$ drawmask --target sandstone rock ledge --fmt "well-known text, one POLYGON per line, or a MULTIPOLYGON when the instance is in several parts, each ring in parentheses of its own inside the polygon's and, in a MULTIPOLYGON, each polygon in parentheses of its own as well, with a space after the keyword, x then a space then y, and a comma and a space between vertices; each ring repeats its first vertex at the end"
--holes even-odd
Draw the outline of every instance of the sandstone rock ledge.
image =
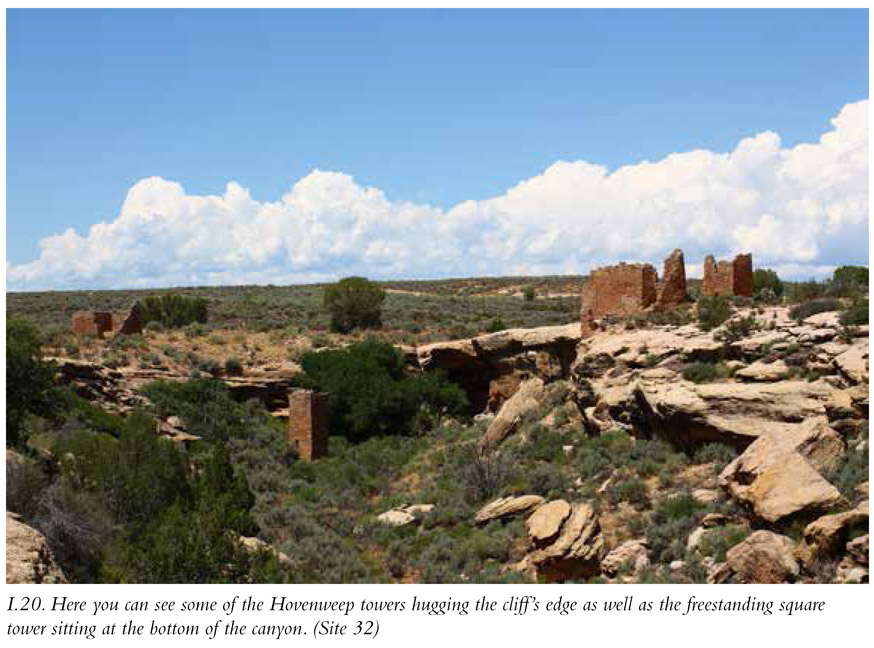
POLYGON ((6 583, 11 584, 60 584, 68 582, 56 562, 43 534, 22 522, 16 514, 6 511, 6 583))

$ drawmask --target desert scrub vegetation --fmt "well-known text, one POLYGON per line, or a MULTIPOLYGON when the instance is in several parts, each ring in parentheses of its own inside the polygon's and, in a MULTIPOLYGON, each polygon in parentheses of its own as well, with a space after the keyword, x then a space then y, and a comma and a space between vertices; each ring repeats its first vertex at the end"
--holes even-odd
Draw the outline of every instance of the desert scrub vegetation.
POLYGON ((189 296, 173 293, 168 293, 161 296, 147 296, 140 301, 141 315, 144 324, 157 323, 162 327, 171 328, 179 328, 194 323, 206 324, 208 317, 208 302, 205 298, 189 296))
MULTIPOLYGON (((579 279, 572 277, 549 278, 497 278, 416 282, 373 282, 387 290, 382 307, 382 331, 388 340, 397 341, 404 335, 409 344, 451 339, 453 327, 465 327, 471 335, 484 333, 493 318, 498 318, 509 328, 524 328, 571 323, 579 319, 579 279), (529 303, 521 297, 501 293, 501 287, 531 283, 537 286, 538 297, 529 303)), ((293 330, 297 333, 315 334, 330 330, 330 312, 324 308, 324 284, 287 286, 244 286, 175 288, 173 294, 182 297, 207 300, 208 306, 208 322, 198 324, 200 334, 219 329, 257 331, 293 330)), ((45 293, 7 293, 7 317, 27 319, 40 327, 46 334, 46 339, 59 344, 70 329, 70 318, 76 310, 102 310, 123 312, 134 301, 142 301, 150 297, 160 299, 167 293, 166 289, 151 290, 69 291, 45 293)), ((150 326, 150 335, 159 332, 150 326)))
POLYGON ((848 446, 846 451, 832 471, 826 476, 833 485, 850 501, 855 501, 858 494, 856 490, 858 486, 869 479, 868 427, 867 421, 860 431, 847 439, 848 446))
POLYGON ((25 320, 8 319, 6 325, 6 426, 7 444, 15 446, 27 441, 23 426, 26 415, 44 413, 53 409, 54 379, 51 365, 43 361, 41 349, 42 338, 39 329, 25 320))
MULTIPOLYGON (((20 514, 26 522, 42 532, 67 577, 74 582, 282 582, 288 577, 273 553, 245 551, 236 538, 261 533, 253 511, 257 500, 235 456, 266 435, 276 443, 284 438, 267 412, 256 403, 239 405, 208 381, 151 388, 160 406, 183 416, 190 429, 201 432, 203 439, 185 448, 156 435, 156 409, 136 410, 124 418, 104 411, 69 390, 51 385, 51 369, 39 356, 31 342, 35 340, 33 328, 12 326, 8 331, 14 356, 30 371, 20 375, 6 367, 18 435, 7 435, 7 447, 17 453, 13 468, 7 471, 7 509, 20 514), (30 387, 27 398, 15 396, 25 387, 30 387), (51 408, 41 401, 42 396, 50 396, 51 408), (31 385, 35 378, 48 379, 40 385, 31 385)), ((284 460, 281 451, 275 461, 284 460)))
POLYGON ((768 303, 772 303, 779 302, 783 295, 785 288, 783 283, 776 272, 772 270, 759 268, 753 272, 753 294, 756 301, 768 303))
POLYGON ((683 370, 682 373, 684 379, 695 383, 701 383, 714 382, 726 380, 733 374, 731 370, 724 362, 717 363, 698 362, 687 365, 683 370))
POLYGON ((840 318, 841 325, 848 327, 868 325, 869 321, 869 300, 865 297, 854 301, 852 305, 841 313, 840 318))
POLYGON ((739 455, 735 449, 725 444, 713 442, 705 444, 695 450, 692 461, 696 464, 703 464, 712 463, 714 466, 714 472, 718 474, 732 461, 739 455))
POLYGON ((752 316, 745 316, 730 319, 720 328, 714 334, 714 339, 727 345, 729 345, 747 338, 754 332, 760 328, 756 319, 752 316))
POLYGON ((825 312, 838 311, 843 308, 843 304, 839 299, 831 298, 824 298, 822 299, 816 299, 804 302, 793 307, 789 313, 790 317, 798 321, 803 320, 813 315, 825 312))
POLYGON ((697 302, 697 315, 699 327, 704 331, 709 331, 714 329, 721 325, 731 317, 733 310, 731 302, 727 297, 721 296, 701 296, 697 302))
POLYGON ((650 546, 654 562, 669 563, 674 560, 682 559, 685 555, 688 536, 702 519, 707 507, 686 491, 659 499, 651 514, 649 527, 645 533, 650 546))
POLYGON ((90 429, 81 419, 71 419, 50 435, 51 465, 40 468, 40 477, 32 460, 27 471, 6 476, 14 485, 6 504, 44 534, 65 574, 74 582, 248 582, 261 579, 283 580, 277 560, 271 555, 250 555, 237 543, 237 535, 253 535, 259 531, 249 511, 254 501, 244 476, 234 468, 224 444, 203 444, 191 454, 155 434, 155 422, 149 413, 140 410, 117 424, 121 431, 118 437, 90 429))

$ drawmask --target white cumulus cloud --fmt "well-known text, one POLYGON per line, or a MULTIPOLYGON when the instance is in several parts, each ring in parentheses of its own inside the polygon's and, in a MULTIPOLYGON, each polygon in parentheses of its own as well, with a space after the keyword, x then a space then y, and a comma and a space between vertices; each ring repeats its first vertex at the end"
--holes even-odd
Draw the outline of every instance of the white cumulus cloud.
POLYGON ((344 173, 315 170, 295 183, 277 202, 261 202, 236 182, 229 183, 222 195, 188 195, 180 183, 154 177, 141 180, 130 189, 116 219, 94 225, 82 235, 71 229, 40 241, 40 256, 30 263, 6 265, 8 290, 165 286, 202 284, 283 283, 328 280, 353 273, 379 278, 403 278, 516 274, 584 273, 593 267, 622 260, 661 261, 674 247, 684 248, 691 269, 708 253, 724 256, 751 251, 756 265, 774 267, 793 277, 809 277, 845 263, 868 264, 868 100, 846 105, 817 143, 784 148, 777 133, 765 132, 744 139, 727 154, 701 150, 672 154, 656 162, 645 161, 613 170, 584 161, 558 162, 493 199, 463 202, 445 211, 425 204, 393 201, 377 188, 362 187, 344 173))

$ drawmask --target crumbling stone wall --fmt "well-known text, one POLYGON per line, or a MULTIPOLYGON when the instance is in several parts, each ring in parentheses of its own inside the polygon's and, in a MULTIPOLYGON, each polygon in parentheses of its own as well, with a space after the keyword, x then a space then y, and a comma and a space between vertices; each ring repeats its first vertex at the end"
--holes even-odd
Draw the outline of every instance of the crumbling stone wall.
POLYGON ((76 311, 72 317, 72 330, 74 334, 101 337, 112 330, 113 326, 113 318, 112 313, 103 311, 76 311))
POLYGON ((724 260, 717 262, 711 254, 705 258, 702 292, 705 296, 735 296, 752 297, 753 291, 753 282, 752 259, 751 254, 742 254, 736 256, 733 261, 724 260))
POLYGON ((591 331, 594 320, 610 315, 626 316, 653 310, 665 310, 676 307, 686 300, 687 292, 684 257, 682 250, 676 249, 664 262, 663 282, 659 283, 657 273, 651 264, 621 264, 597 269, 591 272, 583 286, 582 297, 582 324, 584 334, 591 331))
POLYGON ((142 333, 143 329, 143 321, 141 308, 139 302, 135 302, 126 313, 115 313, 104 311, 76 311, 72 317, 72 332, 76 335, 88 335, 102 338, 106 334, 111 333, 115 336, 120 335, 130 335, 142 333))
POLYGON ((306 461, 311 461, 327 455, 330 418, 329 394, 302 389, 293 389, 289 393, 288 443, 297 448, 300 458, 306 461))
POLYGON ((113 314, 113 329, 116 335, 130 335, 142 333, 144 327, 143 323, 142 310, 139 302, 134 302, 126 313, 122 314, 113 314))
POLYGON ((604 267, 592 271, 583 286, 582 297, 582 319, 585 323, 609 315, 631 315, 641 312, 655 303, 657 298, 656 282, 657 278, 656 272, 651 264, 630 264, 620 263, 619 265, 604 267))
POLYGON ((664 262, 663 278, 659 287, 656 308, 662 310, 673 308, 683 303, 687 297, 687 286, 683 251, 676 248, 664 262))

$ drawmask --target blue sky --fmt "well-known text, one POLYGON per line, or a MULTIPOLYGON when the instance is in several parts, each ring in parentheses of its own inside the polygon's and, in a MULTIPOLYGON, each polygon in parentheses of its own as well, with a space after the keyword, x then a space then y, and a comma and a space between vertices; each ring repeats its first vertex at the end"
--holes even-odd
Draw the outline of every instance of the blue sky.
MULTIPOLYGON (((315 169, 354 176, 355 188, 377 187, 388 201, 436 207, 444 215, 464 201, 488 201, 562 160, 604 165, 607 171, 697 149, 731 152, 741 140, 769 130, 779 134, 781 151, 820 138, 845 105, 868 99, 868 11, 638 11, 105 11, 9 10, 7 20, 7 264, 28 264, 39 257, 39 242, 71 228, 84 238, 93 224, 116 220, 129 189, 153 175, 182 185, 186 196, 224 195, 231 180, 248 190, 256 202, 276 201, 315 169)), ((239 262, 241 280, 269 276, 272 268, 289 280, 327 276, 350 269, 385 275, 377 257, 351 262, 348 249, 316 260, 280 241, 239 262)), ((17 286, 104 285, 111 266, 76 268, 44 262, 37 281, 12 281, 17 286)), ((127 283, 160 281, 208 282, 235 277, 206 270, 177 254, 179 276, 130 276, 127 283)), ((468 269, 492 274, 564 265, 538 257, 523 265, 509 263, 514 247, 494 263, 468 269)), ((810 272, 833 261, 802 251, 779 262, 810 265, 810 272)), ((409 267, 409 274, 442 274, 439 258, 429 267, 409 267)), ((762 213, 751 215, 750 227, 757 227, 762 213)), ((335 183, 320 192, 346 191, 335 183)), ((323 220, 341 227, 345 220, 323 220)))

